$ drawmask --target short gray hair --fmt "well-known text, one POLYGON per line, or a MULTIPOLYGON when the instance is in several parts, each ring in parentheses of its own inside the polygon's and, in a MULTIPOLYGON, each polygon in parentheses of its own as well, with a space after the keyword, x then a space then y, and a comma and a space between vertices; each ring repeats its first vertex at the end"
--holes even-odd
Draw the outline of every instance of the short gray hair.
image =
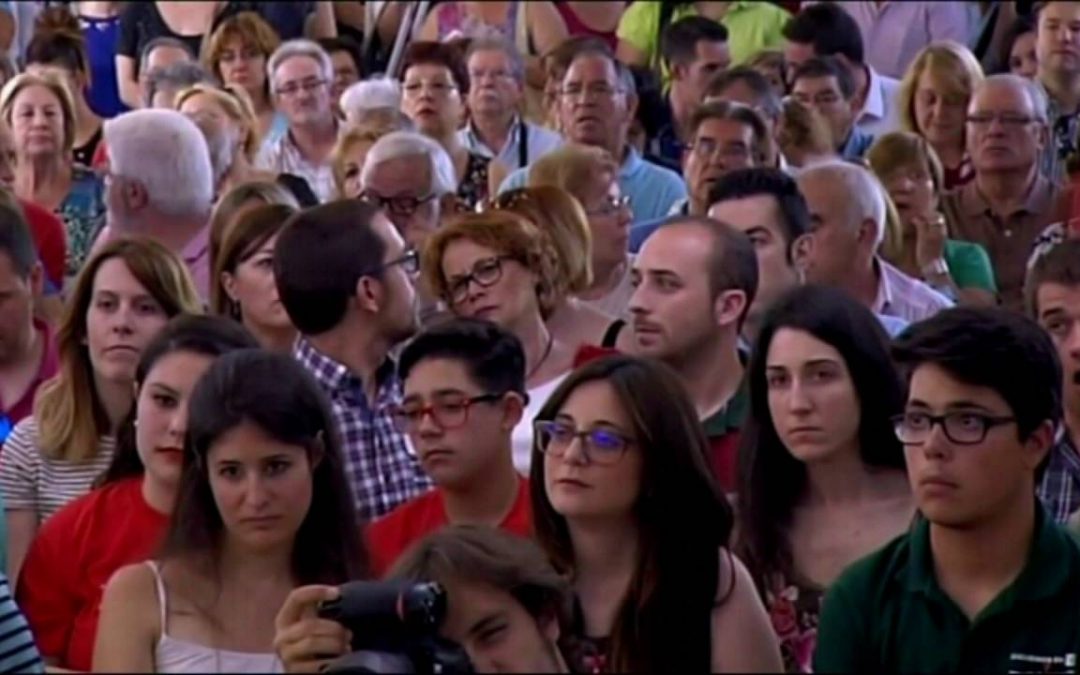
POLYGON ((394 79, 385 77, 374 77, 355 83, 342 92, 339 102, 341 108, 344 113, 354 112, 358 114, 363 111, 378 108, 389 108, 396 109, 400 108, 402 95, 400 82, 394 79))
POLYGON ((510 73, 517 83, 523 84, 525 76, 525 64, 520 52, 511 44, 502 38, 494 37, 486 37, 471 40, 465 58, 466 68, 470 58, 477 52, 496 51, 502 52, 507 58, 510 64, 510 73))
POLYGON ((431 179, 430 191, 437 197, 455 193, 457 189, 456 175, 451 158, 443 147, 435 141, 420 133, 409 131, 396 131, 381 137, 368 151, 361 173, 361 184, 367 186, 376 167, 380 164, 390 160, 408 157, 424 157, 428 161, 431 179))
POLYGON ((152 69, 147 75, 146 80, 145 106, 151 107, 154 96, 163 89, 172 88, 178 91, 200 83, 208 83, 213 81, 210 75, 200 64, 193 62, 179 62, 152 69))
POLYGON ((316 42, 306 39, 295 39, 284 42, 274 51, 267 63, 267 77, 271 93, 277 93, 275 74, 279 67, 288 60, 297 57, 307 57, 317 62, 323 77, 328 83, 332 81, 334 74, 332 60, 328 53, 316 42))
POLYGON ((189 57, 192 62, 196 61, 196 56, 192 51, 188 44, 178 38, 170 36, 160 36, 151 40, 145 44, 139 56, 138 72, 144 74, 150 53, 160 47, 170 47, 183 50, 189 57))
POLYGON ((972 94, 972 99, 978 91, 995 84, 1012 86, 1026 92, 1036 118, 1041 122, 1047 123, 1049 116, 1049 103, 1048 96, 1042 85, 1021 76, 1011 73, 1000 73, 987 76, 980 84, 976 85, 972 94))
POLYGON ((820 175, 839 187, 847 202, 847 213, 852 221, 872 220, 875 224, 875 248, 881 245, 885 235, 886 215, 886 204, 883 186, 869 170, 850 162, 841 160, 830 160, 825 162, 814 164, 800 170, 797 175, 798 179, 820 175))

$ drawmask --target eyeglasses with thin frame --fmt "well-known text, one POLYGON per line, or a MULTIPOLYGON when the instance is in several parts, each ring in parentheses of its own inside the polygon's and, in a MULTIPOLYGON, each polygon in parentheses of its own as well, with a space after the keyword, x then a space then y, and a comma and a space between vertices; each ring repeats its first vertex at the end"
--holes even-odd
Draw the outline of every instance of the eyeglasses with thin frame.
POLYGON ((982 112, 977 112, 967 116, 966 121, 974 127, 989 127, 996 119, 1003 127, 1010 128, 1020 128, 1038 120, 1035 117, 1018 113, 1002 112, 1004 113, 982 112))
POLYGON ((622 195, 617 197, 606 195, 601 205, 597 208, 586 210, 586 215, 591 216, 607 216, 615 214, 622 210, 630 208, 630 195, 622 195))
POLYGON ((474 282, 482 288, 489 288, 500 280, 503 272, 502 265, 503 261, 513 259, 509 256, 498 256, 490 258, 486 258, 476 262, 469 273, 449 279, 447 283, 447 299, 453 304, 460 304, 468 297, 470 284, 474 282))
POLYGON ((688 145, 700 159, 708 161, 718 154, 721 158, 731 161, 747 161, 751 155, 751 149, 747 146, 736 143, 723 144, 711 138, 701 138, 688 145))
POLYGON ((597 83, 585 85, 575 83, 559 88, 559 94, 564 97, 572 99, 585 98, 596 98, 605 99, 624 92, 622 88, 613 87, 606 83, 597 83))
POLYGON ((411 98, 419 96, 425 89, 431 93, 435 98, 443 98, 448 96, 453 92, 457 90, 457 86, 451 82, 431 81, 407 81, 402 86, 402 90, 404 95, 411 98))
POLYGON ((903 445, 923 445, 929 438, 934 426, 941 426, 947 439, 956 445, 976 445, 982 443, 992 428, 1013 423, 1017 420, 1012 416, 996 416, 970 411, 959 411, 940 415, 933 415, 923 412, 909 412, 892 417, 895 435, 903 445))
POLYGON ((502 399, 505 394, 488 393, 470 397, 442 399, 428 405, 407 403, 391 407, 390 412, 396 426, 402 433, 413 433, 417 432, 425 416, 430 415, 434 423, 444 431, 460 428, 468 422, 469 411, 473 405, 480 403, 493 403, 502 399))
POLYGON ((437 197, 434 193, 421 197, 404 196, 384 197, 366 190, 357 197, 381 210, 385 210, 392 215, 404 217, 411 217, 421 206, 430 202, 437 197))
POLYGON ((608 466, 616 464, 635 441, 627 435, 609 427, 597 426, 580 431, 571 425, 553 420, 535 420, 534 425, 535 446, 544 454, 560 458, 564 457, 573 441, 579 440, 581 451, 587 463, 608 466))
POLYGON ((408 248, 402 256, 387 262, 373 269, 363 272, 361 276, 369 276, 377 274, 399 264, 408 275, 413 276, 419 273, 420 269, 420 256, 418 251, 414 248, 408 248))
POLYGON ((296 95, 301 91, 308 93, 316 91, 328 83, 328 80, 320 78, 318 79, 310 79, 299 82, 291 82, 276 89, 276 93, 282 97, 291 97, 296 95))

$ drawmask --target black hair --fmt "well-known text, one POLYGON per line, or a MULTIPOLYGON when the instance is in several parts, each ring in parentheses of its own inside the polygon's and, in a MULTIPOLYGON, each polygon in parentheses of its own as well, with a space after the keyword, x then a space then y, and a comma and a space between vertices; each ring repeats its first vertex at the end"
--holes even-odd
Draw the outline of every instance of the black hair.
POLYGON ((691 14, 670 24, 663 29, 660 46, 662 57, 668 66, 683 65, 696 60, 696 49, 699 42, 727 42, 729 36, 727 28, 720 23, 707 18, 691 14))
POLYGON ((359 77, 363 80, 364 73, 362 51, 362 46, 350 37, 342 35, 337 37, 321 38, 317 42, 326 52, 329 56, 336 52, 344 52, 348 54, 352 60, 357 70, 359 77))
POLYGON ((156 37, 148 41, 143 47, 139 55, 136 74, 141 76, 145 70, 150 54, 156 49, 160 47, 171 47, 183 50, 190 58, 192 62, 198 61, 196 55, 188 44, 184 41, 176 37, 165 35, 156 37))
MULTIPOLYGON (((552 421, 578 387, 594 382, 607 382, 631 422, 634 444, 628 452, 639 452, 642 460, 638 498, 632 512, 640 543, 636 568, 615 619, 607 663, 611 672, 703 672, 709 669, 711 650, 710 615, 729 597, 734 580, 724 589, 718 588, 721 552, 728 546, 733 520, 731 507, 719 490, 707 464, 708 443, 696 411, 676 373, 655 360, 619 355, 593 360, 570 374, 557 388, 535 418, 552 421), (685 536, 685 524, 694 523, 693 536, 685 536)), ((572 576, 577 562, 566 518, 555 509, 547 495, 544 455, 535 443, 531 463, 530 489, 537 540, 559 570, 572 576)))
POLYGON ((1028 33, 1036 32, 1037 27, 1034 16, 1019 15, 1008 28, 1001 41, 1001 47, 997 56, 999 71, 1005 73, 1010 72, 1010 55, 1015 42, 1022 36, 1028 33))
POLYGON ((790 265, 793 261, 792 245, 795 240, 809 232, 810 218, 808 206, 794 179, 783 171, 773 168, 756 167, 736 170, 726 174, 713 184, 709 191, 708 202, 710 206, 721 202, 763 195, 774 197, 782 217, 782 229, 787 259, 790 265))
POLYGON ((791 85, 793 91, 798 80, 805 78, 813 78, 834 77, 844 99, 849 102, 855 94, 855 84, 849 71, 834 57, 816 57, 808 60, 796 68, 793 74, 791 85))
POLYGON ((753 350, 747 376, 750 394, 750 413, 741 432, 738 462, 739 526, 739 555, 747 564, 761 592, 774 575, 792 579, 792 554, 788 536, 794 509, 807 492, 807 466, 793 456, 781 440, 770 413, 766 375, 768 351, 777 332, 785 328, 806 332, 835 349, 843 358, 859 403, 860 418, 858 436, 860 460, 867 466, 901 469, 905 468, 904 450, 895 435, 890 418, 902 411, 904 400, 900 380, 890 358, 887 335, 871 311, 843 291, 832 287, 810 285, 797 288, 781 297, 766 313, 753 350))
POLYGON ((335 201, 307 209, 296 214, 283 227, 275 247, 274 272, 281 301, 292 322, 303 335, 319 335, 336 327, 344 317, 349 299, 355 294, 357 281, 364 275, 376 276, 385 254, 385 244, 372 226, 379 213, 377 207, 360 200, 352 199, 335 201))
POLYGON ((9 258, 16 274, 23 280, 27 279, 38 262, 38 255, 30 228, 23 212, 14 206, 0 202, 0 253, 6 254, 9 258))
POLYGON ((525 392, 525 356, 519 339, 512 333, 489 321, 471 318, 454 318, 425 329, 409 342, 401 353, 398 363, 399 375, 402 380, 406 379, 417 364, 428 359, 445 359, 462 362, 474 382, 488 393, 525 392))
POLYGON ((717 72, 710 80, 706 88, 706 98, 716 97, 721 98, 728 87, 740 82, 744 83, 754 94, 759 100, 758 106, 774 121, 778 120, 782 112, 782 105, 781 100, 765 76, 757 70, 748 66, 738 66, 729 69, 717 72))
POLYGON ((1068 239, 1052 246, 1048 251, 1037 257, 1029 269, 1025 280, 1024 291, 1025 304, 1029 315, 1035 320, 1039 320, 1038 291, 1043 284, 1052 283, 1070 287, 1080 286, 1080 239, 1068 239))
MULTIPOLYGON (((136 367, 134 382, 140 388, 157 362, 164 357, 177 352, 187 352, 212 357, 217 357, 234 350, 258 347, 257 341, 238 322, 222 317, 186 314, 179 314, 171 319, 143 351, 136 367)), ((116 436, 116 449, 109 466, 97 481, 98 486, 134 476, 141 476, 144 472, 144 467, 138 453, 135 435, 135 423, 137 416, 137 405, 133 404, 128 414, 119 426, 116 436)))
POLYGON ((52 6, 45 9, 35 20, 32 38, 26 48, 24 62, 28 64, 41 64, 58 66, 70 72, 89 76, 90 72, 86 44, 78 19, 65 7, 52 6))
POLYGON ((311 465, 311 503, 295 537, 292 553, 292 571, 298 584, 339 584, 365 576, 367 563, 337 429, 327 398, 312 376, 291 355, 249 348, 229 353, 216 360, 194 388, 189 403, 189 422, 177 500, 161 557, 206 556, 199 561, 215 570, 227 533, 210 484, 209 452, 225 434, 245 423, 258 427, 265 434, 279 442, 305 448, 311 465))
POLYGON ((804 7, 787 22, 782 30, 783 37, 790 42, 811 45, 816 56, 827 56, 842 55, 853 64, 861 65, 864 61, 864 46, 858 25, 848 12, 835 2, 824 2, 804 7))
POLYGON ((911 375, 919 365, 930 364, 938 366, 960 382, 993 390, 1006 402, 1015 417, 1019 440, 1025 440, 1045 422, 1057 423, 1062 415, 1062 368, 1050 336, 1033 321, 1017 313, 998 308, 959 307, 942 311, 928 319, 908 327, 897 339, 893 347, 893 356, 910 384, 911 375))

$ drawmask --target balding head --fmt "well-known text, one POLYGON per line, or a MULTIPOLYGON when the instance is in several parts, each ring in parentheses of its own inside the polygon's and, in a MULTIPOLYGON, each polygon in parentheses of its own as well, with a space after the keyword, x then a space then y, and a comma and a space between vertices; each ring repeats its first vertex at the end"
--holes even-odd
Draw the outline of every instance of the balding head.
POLYGON ((836 214, 838 223, 854 232, 865 222, 873 223, 875 240, 878 245, 883 240, 886 211, 884 197, 877 179, 867 170, 857 165, 843 161, 833 161, 814 165, 800 171, 795 177, 812 213, 820 214, 827 211, 836 214))
POLYGON ((992 172, 1005 171, 1021 174, 1035 166, 1040 152, 1048 140, 1047 117, 1047 99, 1040 86, 1025 78, 1012 74, 994 74, 975 87, 968 109, 967 134, 967 148, 977 172, 992 172))

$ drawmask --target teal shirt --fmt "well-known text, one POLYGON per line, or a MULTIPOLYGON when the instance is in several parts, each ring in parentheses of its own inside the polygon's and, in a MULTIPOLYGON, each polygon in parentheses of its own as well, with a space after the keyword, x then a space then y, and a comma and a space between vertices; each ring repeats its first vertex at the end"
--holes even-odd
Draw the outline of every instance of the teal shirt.
POLYGON ((958 289, 973 288, 985 290, 993 294, 997 294, 997 289, 992 265, 989 257, 984 247, 976 243, 949 239, 945 243, 944 257, 953 280, 958 289))

